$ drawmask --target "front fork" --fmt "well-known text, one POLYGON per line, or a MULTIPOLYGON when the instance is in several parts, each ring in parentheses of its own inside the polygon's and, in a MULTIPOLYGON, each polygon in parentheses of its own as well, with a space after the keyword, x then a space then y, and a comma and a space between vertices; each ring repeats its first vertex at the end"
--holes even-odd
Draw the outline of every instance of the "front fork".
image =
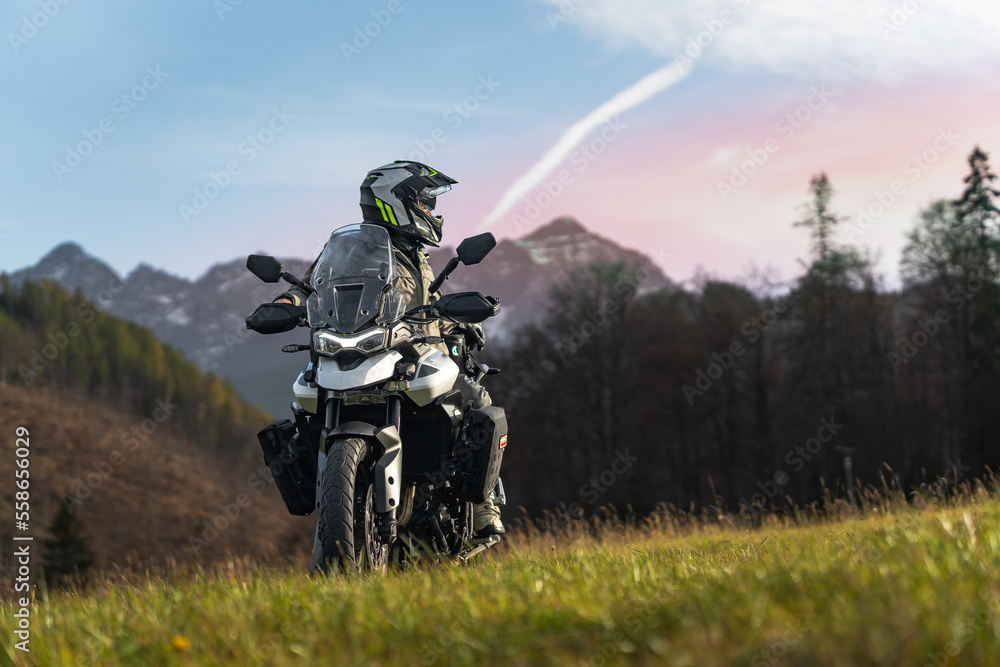
POLYGON ((376 506, 379 516, 379 533, 385 544, 391 543, 396 538, 397 510, 400 506, 402 473, 402 454, 400 432, 400 420, 402 396, 388 396, 387 401, 387 426, 376 432, 375 436, 383 446, 385 452, 375 465, 375 482, 376 506))

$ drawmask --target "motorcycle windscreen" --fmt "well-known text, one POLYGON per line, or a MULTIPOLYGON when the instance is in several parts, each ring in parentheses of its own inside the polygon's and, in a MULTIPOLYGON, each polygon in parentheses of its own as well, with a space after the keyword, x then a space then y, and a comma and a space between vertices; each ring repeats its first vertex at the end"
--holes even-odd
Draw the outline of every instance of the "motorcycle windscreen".
POLYGON ((353 224, 334 231, 317 261, 312 278, 312 286, 315 290, 306 303, 310 326, 325 326, 341 333, 355 333, 370 325, 376 319, 381 323, 389 315, 395 316, 399 309, 393 293, 399 293, 391 286, 396 277, 395 261, 388 233, 383 227, 367 224, 353 224))

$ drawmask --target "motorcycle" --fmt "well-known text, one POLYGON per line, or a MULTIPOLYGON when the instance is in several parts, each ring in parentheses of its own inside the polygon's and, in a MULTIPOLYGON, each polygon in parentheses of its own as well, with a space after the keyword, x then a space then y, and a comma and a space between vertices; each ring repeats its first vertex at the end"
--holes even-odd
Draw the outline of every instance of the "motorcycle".
MULTIPOLYGON (((492 498, 502 507, 506 502, 499 471, 507 441, 507 421, 502 407, 477 408, 454 385, 461 372, 477 383, 498 370, 477 362, 472 354, 484 344, 479 324, 500 312, 499 300, 476 292, 453 293, 407 311, 405 298, 393 284, 398 272, 388 231, 374 224, 353 224, 334 231, 317 261, 309 285, 289 274, 273 256, 249 255, 246 268, 267 284, 284 280, 309 295, 304 306, 282 303, 261 304, 245 321, 248 329, 267 335, 309 326, 309 345, 285 345, 283 352, 309 351, 310 361, 293 384, 292 418, 275 422, 257 434, 265 459, 288 511, 294 515, 318 514, 311 569, 316 573, 335 569, 380 571, 387 566, 425 558, 465 561, 500 543, 500 535, 474 535, 472 505, 492 498), (451 323, 453 330, 444 336, 426 336, 424 327, 435 322, 451 323), (447 344, 447 354, 436 347, 447 344)), ((433 294, 459 265, 477 265, 497 244, 492 233, 466 238, 427 292, 433 294)))

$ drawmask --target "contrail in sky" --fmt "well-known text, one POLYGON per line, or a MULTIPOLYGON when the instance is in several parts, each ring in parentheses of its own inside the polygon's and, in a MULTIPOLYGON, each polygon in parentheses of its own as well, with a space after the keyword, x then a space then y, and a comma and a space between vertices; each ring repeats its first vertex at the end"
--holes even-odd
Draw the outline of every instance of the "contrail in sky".
POLYGON ((616 116, 636 106, 685 78, 692 70, 692 62, 688 59, 676 61, 648 75, 633 85, 616 95, 567 129, 559 139, 527 172, 514 182, 480 224, 477 231, 482 231, 490 227, 528 193, 581 143, 592 130, 616 116))

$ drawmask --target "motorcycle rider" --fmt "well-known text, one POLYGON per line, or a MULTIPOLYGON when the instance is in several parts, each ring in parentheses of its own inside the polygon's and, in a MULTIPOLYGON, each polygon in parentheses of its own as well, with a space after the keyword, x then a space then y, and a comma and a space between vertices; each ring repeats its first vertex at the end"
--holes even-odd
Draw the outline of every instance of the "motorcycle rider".
MULTIPOLYGON (((428 304, 441 294, 427 292, 435 277, 424 244, 438 247, 442 236, 443 216, 433 214, 438 196, 450 190, 457 181, 420 162, 398 160, 369 171, 362 183, 360 204, 364 223, 380 225, 388 230, 399 274, 394 285, 404 295, 409 309, 428 304)), ((481 537, 505 532, 492 493, 487 500, 474 508, 474 532, 481 537)), ((483 386, 475 382, 464 373, 460 373, 454 385, 467 401, 472 399, 475 409, 491 405, 490 396, 483 386)), ((307 294, 292 286, 273 301, 305 305, 307 294)), ((446 322, 442 328, 436 322, 423 326, 426 336, 436 336, 459 332, 459 327, 446 322)), ((485 341, 480 325, 460 325, 469 343, 482 345, 485 341)), ((315 260, 302 279, 308 285, 316 264, 315 260)))

